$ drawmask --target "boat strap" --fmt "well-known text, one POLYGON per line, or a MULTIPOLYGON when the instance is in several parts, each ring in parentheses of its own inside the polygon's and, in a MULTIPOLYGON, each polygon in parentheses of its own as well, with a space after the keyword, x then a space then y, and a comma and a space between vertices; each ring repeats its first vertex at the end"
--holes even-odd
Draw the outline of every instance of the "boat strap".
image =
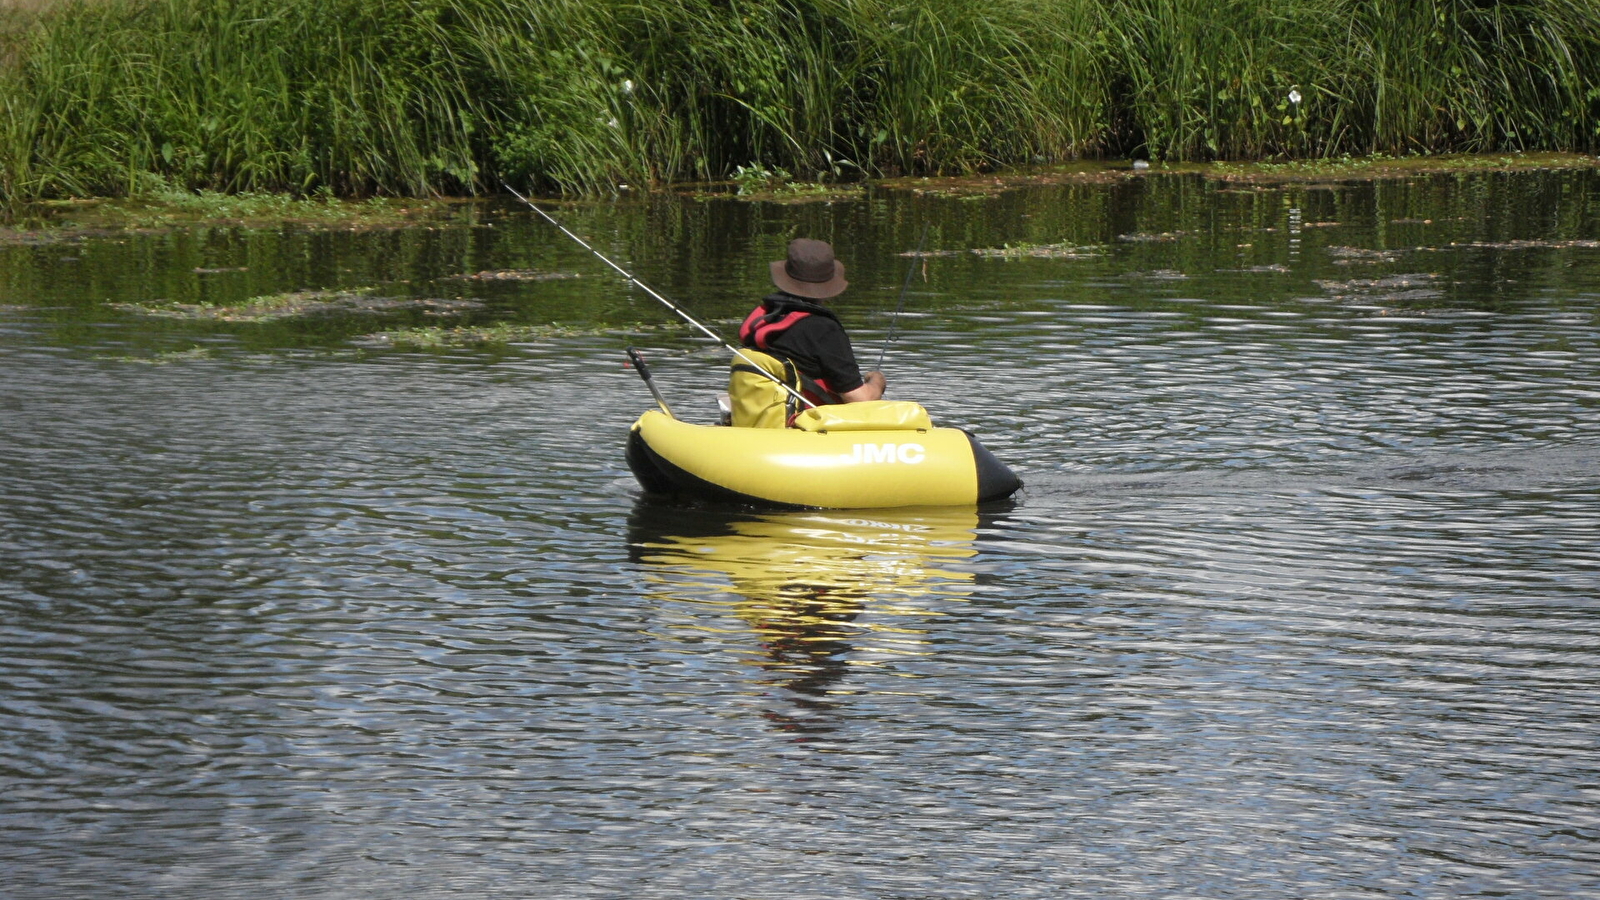
MULTIPOLYGON (((830 393, 814 380, 795 369, 790 361, 784 360, 787 375, 786 382, 809 397, 828 397, 830 393)), ((760 377, 765 378, 757 367, 742 363, 736 363, 731 366, 732 371, 754 374, 760 377)), ((797 406, 798 404, 791 395, 790 402, 797 406)))

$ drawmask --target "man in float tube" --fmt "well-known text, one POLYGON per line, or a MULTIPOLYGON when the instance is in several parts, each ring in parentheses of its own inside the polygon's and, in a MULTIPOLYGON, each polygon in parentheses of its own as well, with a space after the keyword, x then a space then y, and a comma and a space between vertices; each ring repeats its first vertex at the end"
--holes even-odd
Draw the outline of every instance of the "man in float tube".
MULTIPOLYGON (((770 263, 772 282, 779 290, 766 296, 740 326, 741 345, 774 358, 781 371, 771 370, 817 405, 877 400, 884 395, 885 379, 879 370, 861 374, 849 337, 835 314, 823 304, 847 289, 843 264, 836 259, 832 246, 825 242, 801 237, 790 242, 786 259, 770 263)), ((799 403, 747 364, 735 359, 730 382, 734 426, 783 427, 799 410, 799 403)))

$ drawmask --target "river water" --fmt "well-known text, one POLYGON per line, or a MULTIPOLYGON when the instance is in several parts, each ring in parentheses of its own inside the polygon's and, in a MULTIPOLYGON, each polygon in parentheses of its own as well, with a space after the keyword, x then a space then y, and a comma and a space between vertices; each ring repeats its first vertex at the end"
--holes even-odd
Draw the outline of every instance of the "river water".
POLYGON ((1600 897, 1600 176, 1580 171, 1258 187, 1171 176, 961 192, 876 188, 857 200, 791 203, 662 197, 560 208, 573 230, 725 333, 765 287, 764 268, 796 234, 834 240, 854 285, 838 305, 867 362, 880 353, 902 285, 910 285, 884 361, 892 397, 922 399, 938 422, 970 428, 1027 483, 1004 508, 784 513, 676 507, 642 500, 622 460, 626 427, 650 402, 621 350, 641 346, 678 414, 710 420, 726 356, 525 209, 481 204, 430 227, 374 231, 196 229, 0 246, 0 872, 6 897, 1117 898, 1600 897), (371 335, 437 323, 522 326, 511 342, 427 351, 371 335), (259 296, 306 290, 367 291, 368 300, 270 320, 215 315, 259 296))

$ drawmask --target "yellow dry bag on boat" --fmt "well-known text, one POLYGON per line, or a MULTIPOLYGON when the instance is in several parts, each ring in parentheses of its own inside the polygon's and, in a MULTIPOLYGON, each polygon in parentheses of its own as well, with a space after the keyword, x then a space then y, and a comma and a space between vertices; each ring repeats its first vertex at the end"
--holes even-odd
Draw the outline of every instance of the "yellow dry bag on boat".
POLYGON ((752 349, 743 349, 731 366, 728 390, 731 407, 731 424, 736 427, 784 428, 801 407, 800 400, 780 385, 788 385, 798 392, 801 388, 800 377, 792 362, 752 349))

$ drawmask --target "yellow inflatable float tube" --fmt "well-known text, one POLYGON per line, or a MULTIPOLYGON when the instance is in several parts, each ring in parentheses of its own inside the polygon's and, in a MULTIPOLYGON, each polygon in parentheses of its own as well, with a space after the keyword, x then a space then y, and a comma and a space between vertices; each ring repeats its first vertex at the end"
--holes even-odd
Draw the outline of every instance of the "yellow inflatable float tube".
POLYGON ((874 401, 809 408, 797 415, 794 428, 768 428, 689 424, 657 410, 646 411, 631 428, 627 449, 628 466, 647 493, 786 508, 878 508, 970 505, 1005 499, 1021 487, 1021 480, 965 430, 933 426, 922 406, 907 401, 874 401))

